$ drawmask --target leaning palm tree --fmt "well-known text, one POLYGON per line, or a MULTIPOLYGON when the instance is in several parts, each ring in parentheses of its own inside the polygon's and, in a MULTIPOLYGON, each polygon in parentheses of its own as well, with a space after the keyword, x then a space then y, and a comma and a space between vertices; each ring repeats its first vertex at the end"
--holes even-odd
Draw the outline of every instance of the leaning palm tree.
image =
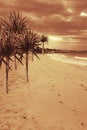
POLYGON ((44 35, 41 35, 42 48, 42 54, 44 54, 44 43, 47 43, 48 41, 48 37, 44 35))
MULTIPOLYGON (((23 15, 18 12, 12 11, 11 13, 10 11, 8 17, 3 17, 1 20, 2 29, 8 32, 15 33, 13 34, 17 36, 21 34, 22 34, 27 30, 29 26, 28 27, 29 23, 29 22, 27 18, 22 16, 23 15)), ((14 55, 14 63, 15 69, 17 69, 16 58, 14 55)))

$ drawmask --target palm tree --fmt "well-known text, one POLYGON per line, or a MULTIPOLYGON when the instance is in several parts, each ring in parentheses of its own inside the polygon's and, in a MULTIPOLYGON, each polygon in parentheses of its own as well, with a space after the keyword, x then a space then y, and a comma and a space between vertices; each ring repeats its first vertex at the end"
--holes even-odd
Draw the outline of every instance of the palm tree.
POLYGON ((29 26, 29 22, 27 18, 22 16, 23 15, 18 12, 13 11, 8 13, 10 14, 6 17, 1 18, 1 24, 3 29, 9 32, 14 32, 16 34, 20 34, 27 30, 28 28, 29 30, 28 26, 29 28, 28 24, 29 26))
POLYGON ((26 72, 27 82, 29 82, 28 73, 28 51, 30 50, 31 46, 31 45, 28 32, 27 31, 24 35, 20 35, 21 37, 19 39, 19 44, 18 49, 21 54, 24 54, 25 52, 26 56, 26 72))
POLYGON ((29 32, 31 45, 31 49, 32 57, 32 62, 34 59, 34 54, 39 60, 39 58, 36 53, 36 48, 40 46, 38 45, 41 45, 40 41, 40 37, 38 33, 33 31, 34 30, 30 30, 29 32))
POLYGON ((44 35, 41 35, 42 48, 42 53, 44 56, 44 43, 46 42, 47 44, 48 40, 48 37, 44 35))
POLYGON ((21 51, 19 52, 23 52, 23 55, 25 52, 26 58, 26 74, 27 82, 29 82, 28 73, 29 57, 29 55, 28 57, 29 52, 31 52, 36 56, 39 58, 36 53, 35 51, 35 47, 39 44, 36 42, 37 36, 36 38, 36 33, 32 32, 34 31, 29 30, 25 32, 23 36, 22 34, 20 39, 21 39, 19 46, 19 48, 17 48, 21 51), (36 44, 36 45, 35 46, 35 44, 36 44))
MULTIPOLYGON (((5 18, 4 16, 1 20, 2 29, 8 32, 10 32, 17 36, 24 33, 28 28, 29 26, 28 27, 29 23, 29 22, 27 18, 22 16, 23 15, 18 12, 12 11, 11 13, 10 11, 8 17, 5 18)), ((14 55, 14 64, 16 70, 17 68, 16 59, 17 59, 16 55, 14 55)))
MULTIPOLYGON (((6 66, 6 93, 8 93, 8 80, 9 70, 11 70, 11 68, 9 62, 12 61, 13 61, 11 57, 12 56, 14 56, 14 60, 15 58, 22 64, 23 64, 22 62, 23 54, 27 55, 26 56, 26 72, 27 82, 29 82, 28 73, 29 55, 28 57, 29 52, 32 52, 32 56, 34 55, 38 57, 36 58, 39 58, 36 53, 36 48, 40 45, 40 41, 45 42, 46 40, 45 41, 41 39, 40 39, 39 35, 35 32, 34 32, 30 29, 28 27, 28 23, 29 23, 27 19, 18 13, 15 13, 14 11, 9 13, 8 17, 4 17, 1 19, 0 28, 0 68, 2 64, 2 61, 6 66)), ((16 64, 16 59, 15 61, 15 66, 16 64)))
POLYGON ((2 61, 6 66, 6 93, 8 93, 8 80, 9 68, 11 71, 10 65, 9 67, 9 62, 10 60, 13 61, 11 58, 12 54, 13 56, 14 50, 14 46, 12 45, 13 41, 14 43, 13 38, 11 34, 6 34, 5 36, 4 34, 4 38, 3 36, 1 40, 0 38, 0 68, 2 64, 2 61))
POLYGON ((13 60, 11 57, 11 56, 15 56, 15 57, 22 65, 21 59, 19 58, 23 56, 21 54, 20 57, 18 57, 16 56, 16 52, 18 52, 18 45, 17 40, 15 36, 12 32, 8 32, 4 30, 3 29, 1 34, 0 41, 0 68, 2 64, 2 61, 6 66, 6 92, 8 95, 8 80, 9 70, 12 70, 9 64, 10 61, 14 61, 13 60))

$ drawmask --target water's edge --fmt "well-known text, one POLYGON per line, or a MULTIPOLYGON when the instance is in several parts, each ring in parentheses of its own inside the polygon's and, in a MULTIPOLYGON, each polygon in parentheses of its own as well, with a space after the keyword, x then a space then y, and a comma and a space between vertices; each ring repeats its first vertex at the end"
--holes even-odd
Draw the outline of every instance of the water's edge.
POLYGON ((47 54, 50 58, 55 60, 58 61, 71 64, 83 66, 87 66, 87 57, 83 57, 77 56, 73 55, 75 56, 70 56, 62 54, 47 54))

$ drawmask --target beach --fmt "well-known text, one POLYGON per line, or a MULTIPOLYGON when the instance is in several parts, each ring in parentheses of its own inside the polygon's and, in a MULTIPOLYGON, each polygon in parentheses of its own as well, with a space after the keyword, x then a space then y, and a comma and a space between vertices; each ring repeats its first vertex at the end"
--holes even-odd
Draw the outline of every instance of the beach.
MULTIPOLYGON (((17 63, 18 67, 17 66, 17 70, 13 69, 12 71, 9 71, 9 94, 6 94, 5 89, 5 68, 4 64, 1 68, 0 73, 0 130, 87 130, 87 66, 83 66, 74 64, 69 64, 64 62, 58 61, 45 54, 46 55, 39 55, 40 59, 39 61, 35 56, 33 63, 30 58, 29 65, 29 83, 26 82, 26 78, 25 63, 23 67, 21 64, 17 63)), ((13 62, 10 67, 14 68, 13 62)), ((24 59, 23 64, 25 61, 24 59)))

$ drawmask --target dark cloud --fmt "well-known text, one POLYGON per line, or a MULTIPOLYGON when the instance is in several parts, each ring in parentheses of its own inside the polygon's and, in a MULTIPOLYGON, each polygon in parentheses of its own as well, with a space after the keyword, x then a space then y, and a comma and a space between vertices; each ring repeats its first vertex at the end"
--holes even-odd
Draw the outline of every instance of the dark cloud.
POLYGON ((61 2, 54 3, 56 2, 46 2, 48 1, 44 2, 36 0, 18 0, 17 3, 17 7, 22 10, 30 13, 31 12, 32 12, 38 16, 40 17, 41 16, 48 16, 54 14, 64 14, 62 13, 66 14, 66 10, 64 4, 59 3, 61 2), (21 3, 23 4, 20 4, 21 3))
POLYGON ((81 17, 80 18, 80 14, 87 6, 86 2, 79 0, 79 2, 75 0, 65 0, 65 2, 62 0, 63 1, 56 0, 56 2, 50 1, 51 0, 46 1, 32 0, 18 0, 16 4, 17 8, 28 13, 32 13, 32 16, 37 18, 33 20, 31 16, 31 14, 30 17, 32 21, 32 24, 36 30, 46 31, 47 32, 57 34, 59 35, 64 34, 68 35, 75 34, 79 33, 81 29, 82 30, 86 30, 87 28, 87 18, 81 17), (20 4, 21 3, 23 4, 20 4))
POLYGON ((2 2, 0 2, 0 8, 4 8, 9 7, 7 5, 2 2))
POLYGON ((8 4, 3 2, 0 2, 0 16, 4 16, 8 14, 7 13, 11 10, 14 10, 15 8, 15 7, 11 5, 10 6, 8 2, 8 4))
MULTIPOLYGON (((75 34, 80 32, 80 30, 86 30, 87 28, 87 17, 82 17, 81 18, 80 13, 85 10, 87 4, 86 3, 85 1, 79 0, 79 2, 75 0, 56 0, 54 1, 50 0, 44 1, 46 0, 39 1, 41 0, 17 0, 15 3, 14 7, 19 10, 23 11, 23 12, 27 13, 27 14, 32 22, 32 26, 38 31, 38 30, 45 31, 51 33, 57 34, 59 35, 63 34, 70 35, 75 33, 75 34), (77 12, 79 12, 78 14, 77 16, 77 12)), ((7 8, 7 6, 6 4, 1 3, 1 7, 6 8, 7 8)), ((10 8, 11 10, 11 6, 8 6, 10 8)))

